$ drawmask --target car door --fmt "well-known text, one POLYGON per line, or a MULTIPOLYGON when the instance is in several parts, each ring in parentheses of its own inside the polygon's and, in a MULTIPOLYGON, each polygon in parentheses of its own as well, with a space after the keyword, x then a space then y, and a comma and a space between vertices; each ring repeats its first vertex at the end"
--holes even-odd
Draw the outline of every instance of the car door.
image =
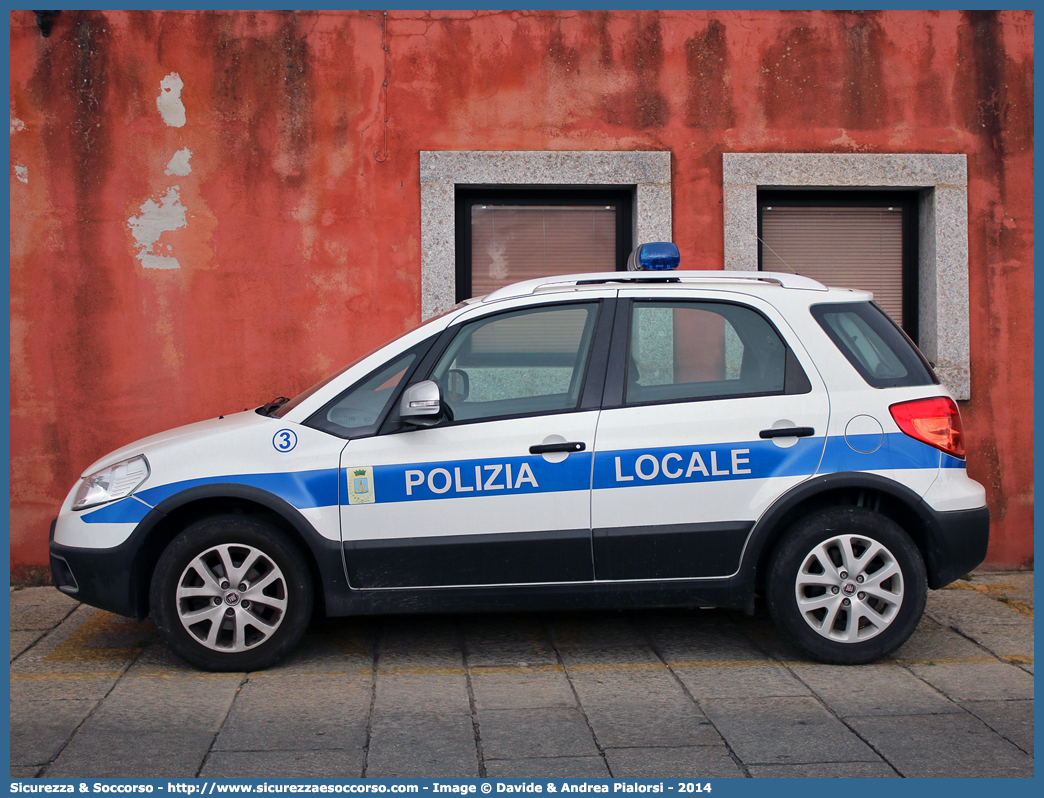
POLYGON ((409 378, 410 385, 430 378, 439 384, 448 418, 432 428, 416 428, 390 420, 378 435, 350 440, 342 454, 341 534, 350 585, 362 589, 581 582, 593 580, 590 537, 590 496, 592 451, 611 323, 612 290, 602 296, 509 308, 495 314, 482 307, 446 331, 426 365, 409 378))
POLYGON ((727 292, 676 290, 667 298, 649 299, 648 294, 624 288, 616 323, 610 374, 617 378, 606 387, 607 405, 599 422, 593 478, 592 517, 595 575, 598 580, 668 579, 725 576, 735 573, 744 544, 755 521, 774 498, 815 472, 823 454, 830 407, 825 387, 814 366, 778 312, 764 301, 727 292))

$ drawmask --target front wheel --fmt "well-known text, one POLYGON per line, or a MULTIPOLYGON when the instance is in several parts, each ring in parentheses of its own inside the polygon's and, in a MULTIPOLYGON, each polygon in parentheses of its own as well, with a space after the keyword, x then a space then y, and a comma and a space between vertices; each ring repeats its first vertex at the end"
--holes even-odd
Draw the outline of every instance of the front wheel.
POLYGON ((312 581, 306 562, 295 546, 268 524, 250 517, 229 515, 200 520, 187 528, 164 550, 154 572, 150 596, 152 611, 159 634, 175 653, 196 666, 211 671, 246 671, 266 668, 287 653, 299 640, 311 617, 313 601, 312 581))
POLYGON ((919 551, 901 527, 887 517, 860 507, 835 507, 814 513, 794 523, 773 555, 768 574, 767 599, 772 618, 800 648, 816 660, 837 664, 864 664, 890 654, 908 639, 921 619, 926 603, 927 591, 925 569, 919 551))

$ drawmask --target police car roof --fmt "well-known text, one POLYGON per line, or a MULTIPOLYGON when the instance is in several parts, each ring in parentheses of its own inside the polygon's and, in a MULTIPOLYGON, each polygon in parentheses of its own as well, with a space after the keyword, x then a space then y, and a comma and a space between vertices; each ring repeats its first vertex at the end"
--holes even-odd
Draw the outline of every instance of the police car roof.
POLYGON ((800 275, 759 271, 706 271, 625 271, 590 273, 543 277, 517 283, 500 288, 483 297, 481 301, 486 302, 529 295, 541 291, 567 290, 576 286, 614 284, 634 285, 671 283, 689 285, 753 283, 772 284, 783 288, 828 291, 827 287, 812 279, 800 275))

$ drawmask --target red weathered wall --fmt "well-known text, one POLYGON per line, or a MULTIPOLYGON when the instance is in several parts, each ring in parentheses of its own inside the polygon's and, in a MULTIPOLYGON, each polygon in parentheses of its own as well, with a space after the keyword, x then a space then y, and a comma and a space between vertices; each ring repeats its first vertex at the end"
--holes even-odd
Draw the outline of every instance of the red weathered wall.
POLYGON ((1027 12, 388 12, 63 12, 45 39, 28 10, 11 13, 11 369, 12 566, 45 564, 48 523, 81 470, 103 453, 145 434, 294 393, 420 319, 419 150, 669 150, 672 154, 675 239, 689 268, 722 267, 722 152, 911 152, 968 153, 972 398, 964 407, 971 474, 987 486, 994 519, 989 562, 1017 567, 1032 561, 1033 319, 1033 16, 1027 12), (186 225, 161 234, 143 254, 132 225, 150 201, 171 211, 175 185, 186 225), (157 106, 161 82, 174 72, 183 82, 184 127, 169 127, 157 106), (167 174, 172 156, 191 149, 190 175, 167 174), (143 255, 174 257, 179 269, 144 268, 143 255))

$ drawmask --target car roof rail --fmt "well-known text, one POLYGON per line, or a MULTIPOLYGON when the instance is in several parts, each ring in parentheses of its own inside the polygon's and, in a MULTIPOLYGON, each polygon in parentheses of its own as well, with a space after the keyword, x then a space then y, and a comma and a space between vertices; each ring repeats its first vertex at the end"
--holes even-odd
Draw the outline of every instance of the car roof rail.
POLYGON ((826 291, 827 287, 817 281, 802 275, 762 271, 706 270, 701 271, 629 272, 624 271, 587 273, 536 278, 502 287, 488 294, 483 301, 491 301, 529 295, 541 291, 567 289, 572 286, 584 286, 588 285, 670 283, 694 285, 711 283, 750 282, 768 283, 788 289, 798 289, 826 291))

